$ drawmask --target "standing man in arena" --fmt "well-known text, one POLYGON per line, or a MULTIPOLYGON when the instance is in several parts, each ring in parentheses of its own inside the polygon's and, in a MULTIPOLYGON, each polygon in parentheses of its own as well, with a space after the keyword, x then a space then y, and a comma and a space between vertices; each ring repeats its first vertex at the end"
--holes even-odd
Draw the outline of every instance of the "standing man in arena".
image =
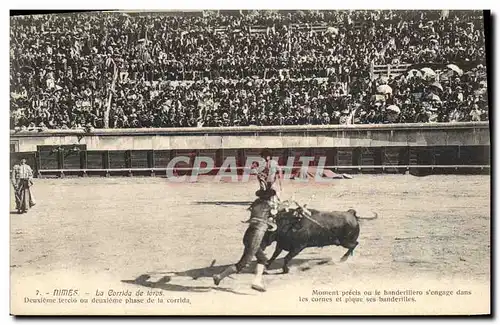
POLYGON ((272 159, 272 152, 266 148, 261 151, 261 156, 265 161, 265 165, 263 169, 258 173, 257 177, 259 181, 260 190, 265 191, 269 189, 273 189, 276 191, 276 195, 272 199, 279 202, 280 192, 282 192, 282 180, 283 176, 282 171, 279 165, 276 161, 272 159), (279 191, 276 187, 276 174, 278 174, 279 191))
POLYGON ((283 176, 281 168, 278 163, 278 162, 272 159, 272 152, 266 148, 261 151, 261 157, 265 160, 265 164, 263 169, 257 173, 257 177, 259 181, 260 189, 261 192, 270 193, 276 193, 268 198, 268 201, 271 209, 269 211, 270 215, 267 216, 270 224, 276 225, 274 219, 278 211, 278 207, 280 200, 280 195, 283 191, 282 184, 282 180, 283 176), (277 188, 276 183, 276 177, 279 185, 279 189, 277 188))
POLYGON ((33 172, 30 166, 26 164, 26 159, 22 158, 19 164, 14 165, 12 173, 11 181, 14 188, 15 193, 16 209, 19 213, 25 213, 32 207, 36 204, 31 188, 33 184, 33 172))

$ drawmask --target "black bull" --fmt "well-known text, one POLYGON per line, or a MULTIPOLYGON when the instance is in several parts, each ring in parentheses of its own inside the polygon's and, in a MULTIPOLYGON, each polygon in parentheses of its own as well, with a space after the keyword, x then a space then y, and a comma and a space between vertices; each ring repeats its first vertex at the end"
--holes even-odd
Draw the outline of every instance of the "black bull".
POLYGON ((278 208, 276 219, 277 226, 276 230, 269 231, 268 218, 272 209, 268 199, 263 196, 254 201, 249 208, 252 217, 247 221, 249 225, 243 237, 244 251, 239 261, 228 267, 221 273, 213 276, 214 284, 218 286, 224 278, 234 273, 238 273, 249 264, 253 257, 257 257, 257 265, 252 288, 261 291, 265 291, 262 279, 262 273, 265 266, 269 266, 284 249, 289 252, 284 261, 283 272, 288 273, 288 264, 292 258, 296 256, 306 247, 320 247, 332 245, 342 246, 348 249, 347 253, 340 259, 345 261, 358 244, 357 240, 360 229, 355 210, 327 212, 322 212, 312 209, 305 209, 301 207, 297 209, 278 208), (269 261, 264 252, 267 247, 277 241, 276 250, 269 261), (310 216, 304 216, 304 213, 310 213, 310 216))
POLYGON ((276 259, 283 250, 288 252, 284 259, 283 272, 288 273, 288 263, 303 250, 308 247, 321 247, 333 245, 340 246, 348 249, 341 259, 342 263, 351 255, 358 244, 358 238, 360 231, 359 219, 373 219, 377 218, 377 214, 372 218, 362 218, 357 215, 355 210, 322 212, 314 209, 305 209, 301 207, 296 209, 282 210, 278 213, 276 220, 278 228, 274 231, 268 231, 263 238, 261 245, 263 251, 276 240, 276 248, 273 255, 266 264, 267 267, 276 259), (305 216, 302 212, 306 212, 305 216))

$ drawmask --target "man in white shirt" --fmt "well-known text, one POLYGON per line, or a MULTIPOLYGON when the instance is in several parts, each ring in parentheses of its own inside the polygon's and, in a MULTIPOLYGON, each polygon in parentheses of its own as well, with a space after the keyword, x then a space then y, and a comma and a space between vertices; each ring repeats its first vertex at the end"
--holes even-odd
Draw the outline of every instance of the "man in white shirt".
POLYGON ((20 213, 25 213, 32 207, 36 204, 34 198, 33 194, 30 189, 33 184, 33 172, 30 166, 26 164, 26 159, 22 158, 19 164, 13 166, 11 181, 15 191, 16 210, 20 213))
POLYGON ((272 152, 268 149, 263 149, 261 153, 261 157, 265 159, 265 165, 262 171, 259 172, 257 177, 258 177, 260 188, 260 190, 265 191, 269 189, 274 189, 276 192, 276 199, 279 199, 279 194, 282 190, 282 183, 281 181, 283 177, 282 171, 279 165, 276 161, 272 159, 272 152), (276 185, 276 181, 278 180, 279 187, 279 191, 276 185), (276 174, 278 175, 277 179, 276 178, 276 174))

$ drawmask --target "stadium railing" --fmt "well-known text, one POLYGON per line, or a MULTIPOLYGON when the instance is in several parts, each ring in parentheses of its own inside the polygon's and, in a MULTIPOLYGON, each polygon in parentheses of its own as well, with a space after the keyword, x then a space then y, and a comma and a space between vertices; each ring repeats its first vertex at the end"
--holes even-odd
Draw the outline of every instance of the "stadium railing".
POLYGON ((406 73, 411 65, 412 64, 394 64, 376 65, 372 63, 370 69, 371 75, 376 76, 385 76, 389 78, 402 74, 406 73))

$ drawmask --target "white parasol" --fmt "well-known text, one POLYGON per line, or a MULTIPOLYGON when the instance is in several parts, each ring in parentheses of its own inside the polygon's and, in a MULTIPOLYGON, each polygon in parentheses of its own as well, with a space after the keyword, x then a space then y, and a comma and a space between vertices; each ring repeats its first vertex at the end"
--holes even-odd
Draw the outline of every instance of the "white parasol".
POLYGON ((400 113, 400 108, 397 106, 395 105, 391 105, 387 107, 386 110, 388 110, 398 114, 400 113))
POLYGON ((413 69, 409 71, 408 72, 408 76, 414 77, 412 76, 422 77, 422 73, 419 70, 413 69))
POLYGON ((458 67, 457 65, 453 64, 448 64, 447 67, 451 70, 455 72, 460 76, 463 75, 463 70, 458 67))
POLYGON ((424 72, 425 75, 435 76, 436 74, 436 72, 429 68, 422 68, 421 71, 424 72))
POLYGON ((442 91, 443 91, 443 87, 442 86, 439 82, 435 82, 431 84, 431 86, 436 88, 442 91))
POLYGON ((390 86, 386 85, 382 85, 378 87, 377 88, 377 92, 381 94, 392 94, 392 88, 390 86))

